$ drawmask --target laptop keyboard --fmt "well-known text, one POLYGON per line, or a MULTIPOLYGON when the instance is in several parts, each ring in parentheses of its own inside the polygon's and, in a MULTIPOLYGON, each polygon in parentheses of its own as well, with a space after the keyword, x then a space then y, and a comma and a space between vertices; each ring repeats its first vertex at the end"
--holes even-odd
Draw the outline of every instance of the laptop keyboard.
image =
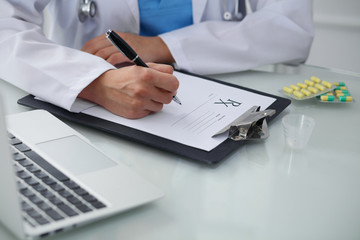
POLYGON ((107 206, 56 168, 32 150, 20 140, 10 133, 8 133, 10 145, 12 145, 11 150, 14 160, 15 172, 18 178, 17 183, 21 198, 21 206, 23 211, 23 215, 25 219, 30 225, 34 226, 42 225, 87 213, 106 207, 107 206))

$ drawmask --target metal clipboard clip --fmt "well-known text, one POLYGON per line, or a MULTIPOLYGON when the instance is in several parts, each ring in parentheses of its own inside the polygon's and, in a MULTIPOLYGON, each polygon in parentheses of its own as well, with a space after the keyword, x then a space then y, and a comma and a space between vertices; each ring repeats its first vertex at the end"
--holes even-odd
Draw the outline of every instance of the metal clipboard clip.
POLYGON ((228 131, 228 138, 229 138, 235 141, 254 139, 266 139, 269 135, 268 126, 266 121, 266 117, 271 116, 275 114, 276 110, 272 109, 268 109, 260 112, 260 106, 254 106, 251 108, 227 126, 215 134, 213 137, 228 131))

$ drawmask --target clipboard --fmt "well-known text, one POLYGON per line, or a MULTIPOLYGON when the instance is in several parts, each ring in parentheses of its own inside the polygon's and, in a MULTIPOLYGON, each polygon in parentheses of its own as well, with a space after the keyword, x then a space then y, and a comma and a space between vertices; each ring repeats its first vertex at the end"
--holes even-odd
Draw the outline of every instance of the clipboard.
MULTIPOLYGON (((74 113, 49 103, 37 99, 32 95, 28 95, 18 100, 18 104, 37 109, 44 109, 56 116, 82 125, 100 130, 117 136, 131 141, 149 146, 199 162, 214 166, 225 160, 228 155, 246 143, 246 141, 234 141, 230 139, 227 139, 219 145, 210 151, 203 150, 189 146, 155 135, 136 129, 116 123, 82 113, 74 113)), ((201 78, 207 81, 212 81, 232 87, 274 98, 277 99, 266 109, 275 109, 277 113, 267 118, 267 122, 269 123, 285 109, 291 102, 291 100, 256 90, 218 80, 182 71, 179 72, 201 78)))

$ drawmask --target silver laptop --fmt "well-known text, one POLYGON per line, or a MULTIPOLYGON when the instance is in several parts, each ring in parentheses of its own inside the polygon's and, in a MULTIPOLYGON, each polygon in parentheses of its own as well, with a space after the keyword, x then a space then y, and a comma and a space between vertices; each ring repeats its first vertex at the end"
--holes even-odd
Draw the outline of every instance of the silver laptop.
POLYGON ((137 175, 125 166, 112 160, 100 151, 85 138, 77 132, 44 110, 37 110, 6 116, 7 131, 5 125, 4 110, 0 101, 0 190, 1 194, 0 209, 0 221, 19 238, 35 238, 51 235, 145 204, 162 197, 163 193, 157 188, 137 175))

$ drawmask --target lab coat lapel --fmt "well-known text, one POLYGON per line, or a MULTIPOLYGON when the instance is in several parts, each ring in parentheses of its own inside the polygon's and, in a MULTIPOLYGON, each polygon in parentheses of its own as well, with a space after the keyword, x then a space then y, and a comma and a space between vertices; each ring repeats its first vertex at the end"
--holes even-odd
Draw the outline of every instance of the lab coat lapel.
MULTIPOLYGON (((125 0, 125 1, 128 6, 128 7, 130 10, 134 20, 136 21, 136 25, 138 29, 137 30, 136 32, 139 33, 140 29, 140 19, 139 12, 138 1, 136 0, 125 0)), ((130 16, 130 13, 129 14, 130 16)))
POLYGON ((193 20, 194 24, 196 24, 200 22, 204 12, 206 4, 208 0, 196 0, 194 1, 193 2, 193 20))

